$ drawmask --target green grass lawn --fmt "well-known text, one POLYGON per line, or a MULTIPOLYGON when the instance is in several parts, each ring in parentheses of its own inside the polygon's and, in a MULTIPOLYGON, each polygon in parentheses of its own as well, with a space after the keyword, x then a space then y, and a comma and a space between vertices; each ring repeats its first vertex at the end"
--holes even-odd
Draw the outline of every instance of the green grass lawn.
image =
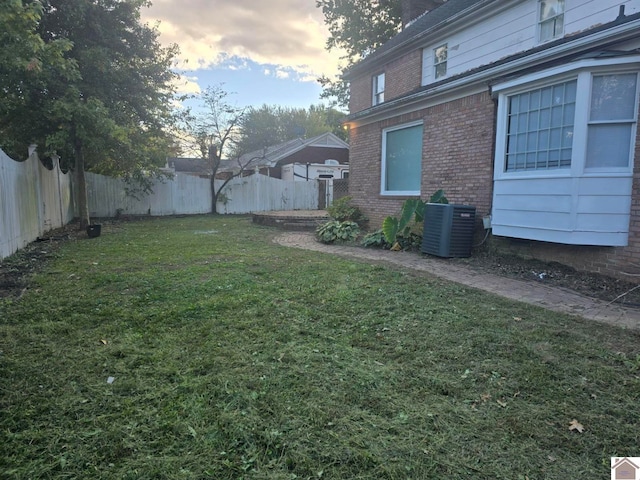
POLYGON ((279 246, 272 242, 275 230, 253 226, 248 217, 199 217, 152 220, 103 226, 102 237, 65 243, 20 298, 0 299, 0 479, 74 478, 155 479, 523 479, 610 478, 610 456, 639 456, 640 334, 585 321, 509 301, 422 274, 279 246), (583 433, 568 428, 574 419, 584 426, 583 433))

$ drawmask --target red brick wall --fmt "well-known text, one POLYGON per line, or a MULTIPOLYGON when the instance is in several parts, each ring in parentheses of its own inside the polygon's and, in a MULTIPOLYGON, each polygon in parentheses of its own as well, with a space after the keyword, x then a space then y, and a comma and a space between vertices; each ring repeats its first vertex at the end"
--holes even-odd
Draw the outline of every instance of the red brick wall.
MULTIPOLYGON (((490 212, 492 199, 493 171, 494 118, 495 104, 486 92, 457 100, 351 130, 350 171, 350 184, 349 191, 355 205, 359 206, 370 219, 369 230, 378 229, 387 215, 397 215, 406 197, 390 197, 380 195, 381 149, 381 135, 384 128, 421 119, 424 123, 421 199, 427 200, 438 188, 443 188, 450 202, 477 206, 478 235, 482 233, 480 219, 490 212)), ((571 266, 579 270, 595 272, 639 283, 640 276, 640 129, 636 145, 633 192, 629 245, 625 247, 576 246, 496 237, 490 237, 489 243, 499 251, 561 263, 571 266)))
MULTIPOLYGON (((387 215, 397 215, 406 197, 380 196, 381 148, 381 135, 384 128, 420 119, 424 121, 423 160, 421 198, 426 200, 441 187, 451 202, 477 206, 478 228, 481 235, 480 219, 490 212, 492 199, 495 114, 495 105, 487 93, 474 95, 398 117, 351 129, 349 194, 370 219, 369 230, 378 229, 387 215)), ((546 261, 556 261, 583 271, 592 271, 640 284, 640 129, 637 131, 629 244, 625 247, 576 246, 496 237, 490 237, 490 244, 502 251, 546 261)), ((414 88, 420 78, 420 55, 416 54, 412 61, 407 57, 389 65, 386 98, 390 99, 414 88)), ((352 113, 370 107, 371 80, 367 77, 360 88, 352 84, 352 113)))
POLYGON ((363 76, 356 79, 351 80, 350 85, 350 94, 349 109, 351 113, 354 113, 363 110, 372 106, 372 76, 363 76))
POLYGON ((385 65, 383 69, 377 70, 352 80, 350 87, 350 101, 349 108, 351 113, 359 112, 372 106, 372 96, 373 74, 385 72, 385 88, 384 97, 386 101, 399 97, 416 89, 421 86, 422 70, 422 53, 419 48, 385 65))
POLYGON ((412 91, 420 87, 422 75, 422 55, 420 49, 416 49, 410 53, 392 62, 385 66, 385 101, 388 101, 412 91))
POLYGON ((424 122, 421 198, 427 200, 438 189, 443 188, 450 202, 476 205, 479 218, 489 211, 491 202, 493 170, 492 166, 494 127, 494 103, 487 93, 483 93, 372 124, 351 129, 350 158, 350 194, 353 198, 354 204, 359 206, 370 219, 370 229, 378 229, 387 215, 397 215, 406 197, 380 196, 381 148, 381 137, 383 128, 419 120, 424 122))

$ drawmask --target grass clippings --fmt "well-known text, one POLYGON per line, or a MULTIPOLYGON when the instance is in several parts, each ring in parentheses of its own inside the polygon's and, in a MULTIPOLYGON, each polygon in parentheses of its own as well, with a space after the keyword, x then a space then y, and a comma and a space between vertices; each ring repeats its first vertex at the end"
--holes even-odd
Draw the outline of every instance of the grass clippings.
POLYGON ((608 478, 610 457, 638 456, 637 406, 640 399, 639 333, 569 317, 502 299, 422 274, 274 245, 270 229, 253 226, 247 217, 204 216, 104 225, 101 237, 64 243, 42 271, 30 279, 23 296, 0 298, 0 477, 11 479, 41 478, 170 479, 500 479, 608 478), (569 429, 574 419, 584 430, 569 429))

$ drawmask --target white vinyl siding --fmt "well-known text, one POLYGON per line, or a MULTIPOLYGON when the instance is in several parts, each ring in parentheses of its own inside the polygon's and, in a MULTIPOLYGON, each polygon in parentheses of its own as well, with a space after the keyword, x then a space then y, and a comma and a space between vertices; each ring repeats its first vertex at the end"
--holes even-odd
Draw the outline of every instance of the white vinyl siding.
POLYGON ((422 151, 423 127, 422 123, 412 123, 383 130, 382 139, 382 158, 381 195, 420 195, 421 177, 422 151))
POLYGON ((637 78, 640 67, 640 57, 619 59, 582 61, 508 82, 494 88, 498 94, 498 122, 497 127, 492 228, 495 235, 568 244, 587 245, 625 246, 628 242, 632 187, 633 158, 638 108, 637 78), (545 157, 545 151, 533 148, 535 144, 530 138, 539 139, 547 136, 541 134, 538 110, 543 109, 542 93, 552 91, 558 110, 555 124, 551 121, 549 133, 556 129, 557 139, 547 144, 565 157, 562 152, 569 153, 563 164, 538 162, 540 156, 545 157), (519 128, 526 126, 525 136, 520 145, 525 147, 524 156, 515 162, 509 157, 523 154, 518 150, 511 152, 515 136, 521 135, 519 128), (526 98, 525 120, 520 119, 520 102, 526 98), (513 112, 515 98, 518 104, 516 118, 513 112), (512 132, 513 122, 517 122, 516 131, 512 132), (565 93, 561 99, 560 89, 565 93))
MULTIPOLYGON (((448 47, 447 70, 447 77, 454 76, 483 65, 487 65, 511 55, 531 49, 540 44, 539 24, 540 6, 537 0, 515 2, 495 2, 490 15, 474 18, 461 29, 447 29, 446 38, 448 47)), ((640 0, 564 0, 564 36, 569 36, 586 30, 595 26, 610 22, 617 18, 620 5, 625 5, 625 14, 629 15, 640 12, 640 0)), ((433 50, 444 42, 441 31, 438 35, 425 38, 422 67, 422 85, 427 85, 436 81, 433 65, 433 50)))

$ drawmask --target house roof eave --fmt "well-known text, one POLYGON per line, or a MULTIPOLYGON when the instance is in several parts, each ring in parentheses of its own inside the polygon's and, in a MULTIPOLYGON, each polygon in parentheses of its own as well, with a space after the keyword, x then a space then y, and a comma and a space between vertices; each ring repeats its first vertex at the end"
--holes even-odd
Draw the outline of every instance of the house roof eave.
POLYGON ((531 70, 558 60, 576 57, 586 52, 601 49, 606 46, 640 37, 640 13, 623 18, 571 37, 567 37, 535 49, 510 56, 491 64, 485 65, 442 81, 422 87, 406 95, 350 115, 346 118, 346 122, 355 125, 362 123, 369 123, 383 117, 388 117, 390 111, 410 106, 422 102, 427 98, 435 98, 461 91, 480 85, 488 88, 498 79, 526 70, 531 70))

